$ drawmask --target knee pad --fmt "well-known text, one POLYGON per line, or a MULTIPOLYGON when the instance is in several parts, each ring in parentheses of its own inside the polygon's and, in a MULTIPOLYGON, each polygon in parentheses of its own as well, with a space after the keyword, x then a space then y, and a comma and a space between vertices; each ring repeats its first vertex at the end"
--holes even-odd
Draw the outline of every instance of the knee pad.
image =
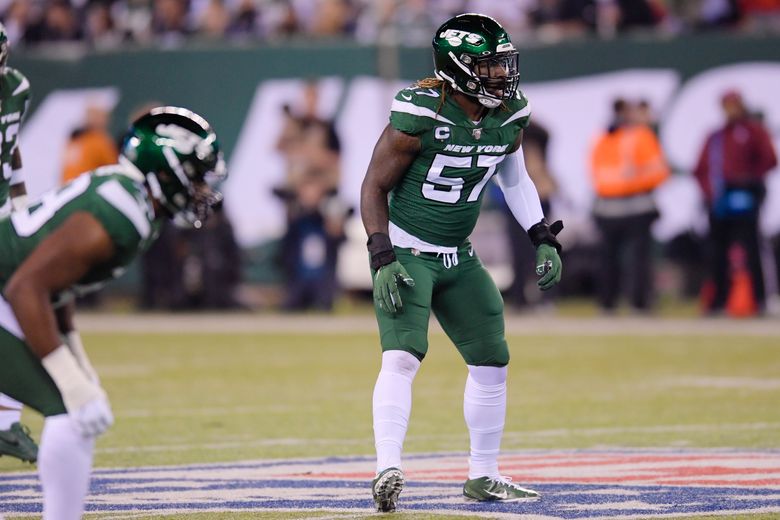
POLYGON ((410 379, 414 378, 421 364, 421 362, 413 355, 405 351, 397 350, 388 350, 383 353, 381 370, 401 375, 410 379))

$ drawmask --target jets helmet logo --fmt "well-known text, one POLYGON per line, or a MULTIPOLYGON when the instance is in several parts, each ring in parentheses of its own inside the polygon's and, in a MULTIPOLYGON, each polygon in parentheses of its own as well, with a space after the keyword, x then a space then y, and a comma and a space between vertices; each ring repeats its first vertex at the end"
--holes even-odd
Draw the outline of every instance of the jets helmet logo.
POLYGON ((155 133, 162 137, 158 141, 159 145, 171 147, 180 154, 187 155, 204 146, 208 149, 208 143, 201 137, 195 133, 187 129, 177 125, 171 124, 160 124, 155 129, 155 133))
POLYGON ((477 46, 484 43, 484 38, 478 34, 455 29, 448 29, 440 34, 440 37, 446 39, 450 45, 457 47, 461 45, 464 40, 469 44, 477 46))

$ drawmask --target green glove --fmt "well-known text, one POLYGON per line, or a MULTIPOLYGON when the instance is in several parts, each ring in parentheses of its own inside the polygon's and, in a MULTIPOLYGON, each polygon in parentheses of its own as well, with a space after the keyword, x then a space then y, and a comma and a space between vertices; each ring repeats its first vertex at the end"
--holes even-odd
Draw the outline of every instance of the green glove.
POLYGON ((540 289, 544 291, 548 290, 554 286, 560 281, 562 272, 562 262, 556 248, 543 242, 537 247, 536 254, 536 273, 541 277, 537 283, 540 289))
POLYGON ((406 270, 399 261, 396 260, 379 268, 375 273, 373 287, 373 298, 381 309, 392 315, 403 311, 403 306, 399 291, 398 285, 399 281, 409 287, 414 287, 415 283, 406 270))

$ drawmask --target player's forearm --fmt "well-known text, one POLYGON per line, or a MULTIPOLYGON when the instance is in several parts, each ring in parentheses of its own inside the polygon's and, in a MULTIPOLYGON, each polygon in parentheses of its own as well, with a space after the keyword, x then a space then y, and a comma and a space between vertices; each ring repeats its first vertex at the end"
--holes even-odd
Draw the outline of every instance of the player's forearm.
POLYGON ((25 342, 31 349, 36 356, 42 359, 62 344, 58 333, 57 322, 51 303, 51 297, 49 293, 32 281, 21 280, 17 281, 12 279, 5 291, 6 297, 25 336, 25 342))
POLYGON ((368 186, 364 183, 361 193, 361 216, 367 235, 370 236, 375 233, 388 233, 389 215, 387 192, 376 186, 368 186))

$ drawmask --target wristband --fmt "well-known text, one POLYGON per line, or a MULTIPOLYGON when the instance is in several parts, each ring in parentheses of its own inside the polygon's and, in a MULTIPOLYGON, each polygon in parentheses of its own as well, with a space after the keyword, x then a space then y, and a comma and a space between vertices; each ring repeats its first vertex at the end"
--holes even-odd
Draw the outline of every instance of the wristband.
POLYGON ((563 229, 563 223, 559 220, 550 225, 549 226, 545 218, 527 230, 528 234, 535 248, 537 248, 542 244, 547 244, 555 248, 560 255, 562 246, 555 236, 563 229))
POLYGON ((370 235, 367 243, 367 247, 370 254, 370 262, 371 268, 375 271, 381 267, 389 264, 396 260, 396 257, 390 237, 384 233, 377 232, 370 235))

